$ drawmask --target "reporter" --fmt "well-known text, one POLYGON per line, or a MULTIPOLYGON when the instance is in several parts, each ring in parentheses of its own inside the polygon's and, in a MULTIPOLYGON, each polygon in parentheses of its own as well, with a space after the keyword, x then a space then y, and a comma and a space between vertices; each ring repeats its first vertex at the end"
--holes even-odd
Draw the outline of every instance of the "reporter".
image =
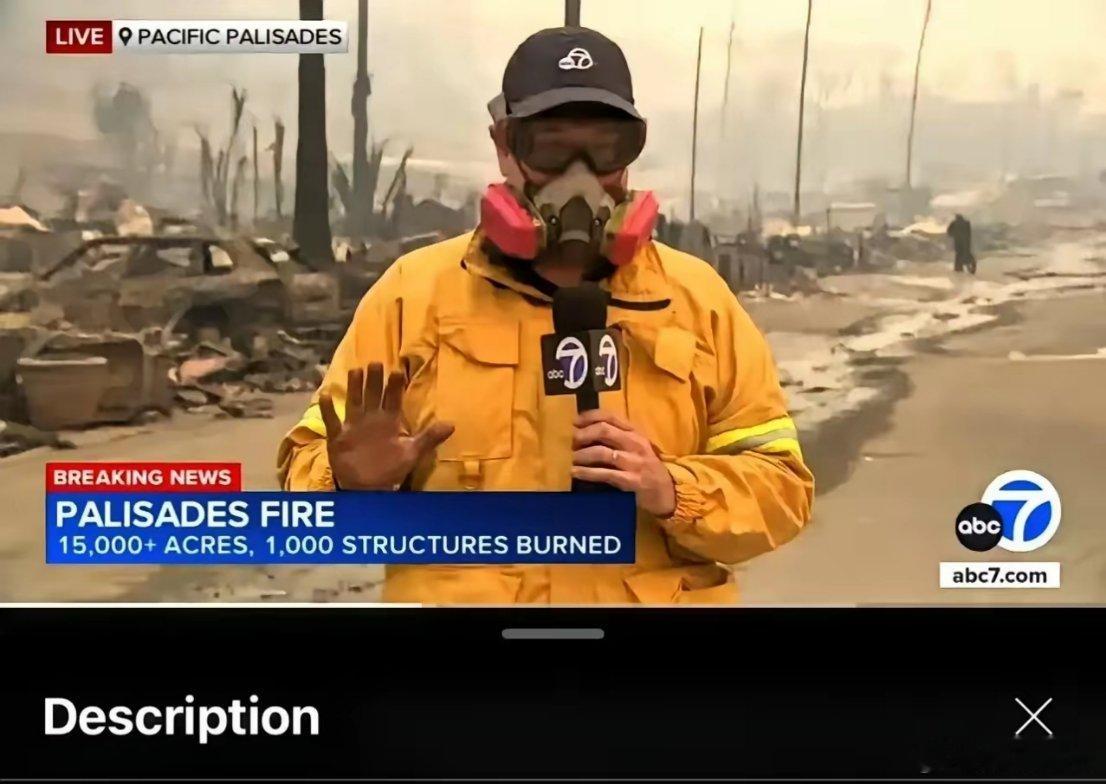
POLYGON ((490 187, 478 231, 413 252, 395 262, 363 298, 312 405, 282 443, 278 459, 283 486, 290 490, 349 488, 436 490, 568 490, 573 477, 606 483, 635 494, 638 506, 637 563, 625 566, 389 566, 384 592, 385 601, 440 603, 728 603, 738 597, 730 565, 771 550, 792 538, 809 519, 813 488, 767 345, 724 281, 704 262, 643 236, 630 251, 608 239, 628 226, 641 226, 650 200, 628 189, 627 169, 645 143, 645 124, 636 110, 626 61, 615 43, 584 27, 540 31, 519 46, 508 64, 490 130, 506 185, 490 187), (623 389, 601 395, 601 409, 577 416, 571 396, 543 396, 540 337, 552 331, 551 293, 585 281, 597 281, 612 293, 609 321, 624 336, 623 389), (534 237, 514 230, 531 220, 541 229, 534 237))

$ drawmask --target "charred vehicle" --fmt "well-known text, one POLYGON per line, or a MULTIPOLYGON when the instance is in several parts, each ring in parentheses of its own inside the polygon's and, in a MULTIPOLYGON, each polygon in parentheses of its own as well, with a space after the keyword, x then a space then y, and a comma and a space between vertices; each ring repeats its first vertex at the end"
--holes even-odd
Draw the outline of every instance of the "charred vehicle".
POLYGON ((331 274, 310 271, 273 242, 191 236, 107 236, 86 241, 38 276, 40 307, 54 309, 58 316, 79 329, 136 332, 149 327, 162 327, 166 334, 181 333, 194 339, 228 338, 240 349, 247 349, 252 335, 278 326, 305 327, 334 321, 339 315, 338 285, 331 274))

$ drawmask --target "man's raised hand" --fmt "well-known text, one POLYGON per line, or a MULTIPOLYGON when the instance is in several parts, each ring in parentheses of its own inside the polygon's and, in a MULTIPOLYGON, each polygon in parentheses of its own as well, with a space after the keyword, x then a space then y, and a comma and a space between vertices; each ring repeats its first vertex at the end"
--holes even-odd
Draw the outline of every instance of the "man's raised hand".
POLYGON ((371 490, 395 489, 404 480, 422 458, 447 439, 454 432, 454 425, 444 422, 434 422, 420 432, 410 435, 405 432, 401 412, 402 399, 405 387, 403 371, 393 370, 385 382, 383 364, 371 363, 365 368, 355 368, 348 371, 345 423, 338 417, 329 394, 320 391, 319 406, 326 431, 329 462, 336 485, 344 489, 371 490))

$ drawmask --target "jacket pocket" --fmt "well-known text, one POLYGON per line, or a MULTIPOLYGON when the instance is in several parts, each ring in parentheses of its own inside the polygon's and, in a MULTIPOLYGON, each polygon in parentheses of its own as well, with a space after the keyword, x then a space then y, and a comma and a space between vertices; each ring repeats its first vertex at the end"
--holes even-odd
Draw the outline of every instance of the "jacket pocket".
POLYGON ((698 351, 696 335, 680 327, 666 326, 652 333, 630 334, 629 369, 626 381, 627 409, 631 422, 642 428, 662 453, 680 455, 694 453, 699 445, 706 413, 702 390, 693 372, 698 351))
POLYGON ((677 381, 684 382, 689 379, 694 361, 696 349, 695 335, 688 331, 678 327, 664 327, 657 332, 653 353, 654 364, 677 381))
POLYGON ((437 417, 455 424, 455 432, 438 448, 438 461, 467 461, 510 457, 512 450, 512 418, 516 369, 519 361, 519 324, 512 322, 467 322, 443 323, 440 327, 440 341, 435 393, 437 417))

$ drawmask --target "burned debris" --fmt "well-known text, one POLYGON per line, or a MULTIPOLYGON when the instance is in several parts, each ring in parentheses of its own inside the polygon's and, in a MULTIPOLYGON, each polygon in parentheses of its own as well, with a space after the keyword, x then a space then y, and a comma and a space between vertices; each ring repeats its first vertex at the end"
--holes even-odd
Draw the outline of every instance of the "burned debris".
MULTIPOLYGON (((166 127, 144 89, 130 83, 98 86, 92 96, 92 121, 100 136, 100 159, 21 169, 0 210, 0 391, 1 455, 40 445, 61 445, 52 433, 111 423, 145 421, 177 412, 241 418, 271 416, 273 395, 314 390, 359 300, 386 268, 404 253, 470 229, 476 223, 476 194, 446 198, 447 174, 435 171, 433 198, 414 198, 410 181, 414 150, 409 144, 396 161, 385 158, 386 141, 370 140, 369 101, 372 91, 365 58, 367 5, 361 4, 359 34, 360 59, 350 107, 355 119, 353 159, 345 164, 328 154, 325 120, 325 72, 321 55, 301 55, 292 183, 287 183, 286 126, 275 116, 270 129, 260 125, 243 87, 230 86, 229 121, 198 116, 188 131, 166 127), (61 198, 48 216, 21 202, 35 188, 61 198), (178 142, 194 147, 194 168, 179 165, 178 142)), ((321 2, 302 3, 301 13, 320 18, 321 2)))
MULTIPOLYGON (((40 446, 64 446, 55 432, 104 424, 135 422, 170 415, 173 409, 239 418, 269 416, 273 405, 267 394, 313 390, 350 314, 341 306, 339 274, 314 272, 297 261, 295 248, 267 238, 224 237, 193 233, 196 227, 181 219, 160 218, 158 232, 117 233, 88 239, 54 259, 7 250, 0 282, 0 455, 40 446)), ((5 219, 36 235, 51 233, 30 212, 7 209, 5 219)), ((136 215, 150 215, 143 209, 131 209, 128 222, 136 215)))
MULTIPOLYGON (((475 197, 449 204, 442 196, 445 175, 435 175, 436 198, 414 199, 408 186, 410 146, 395 163, 384 161, 384 142, 369 144, 364 126, 359 129, 362 148, 349 177, 340 161, 328 162, 324 137, 306 143, 319 157, 322 179, 313 200, 297 189, 293 214, 286 214, 285 124, 276 117, 270 132, 258 127, 243 88, 231 87, 229 132, 216 138, 199 122, 192 126, 198 164, 191 178, 179 171, 175 135, 159 129, 148 97, 130 83, 93 95, 93 118, 114 163, 110 166, 70 166, 20 173, 6 203, 0 202, 0 425, 0 456, 42 445, 65 445, 54 433, 108 424, 145 422, 179 412, 236 418, 272 416, 272 395, 313 391, 359 300, 385 269, 402 254, 467 230, 475 223, 475 197), (18 201, 24 193, 44 184, 59 197, 48 215, 18 201), (330 221, 336 233, 305 230, 330 221)), ((295 168, 301 173, 306 130, 301 126, 295 168)), ((362 76, 360 113, 367 112, 367 77, 362 76)), ((319 83, 301 87, 301 93, 321 90, 319 83)))

